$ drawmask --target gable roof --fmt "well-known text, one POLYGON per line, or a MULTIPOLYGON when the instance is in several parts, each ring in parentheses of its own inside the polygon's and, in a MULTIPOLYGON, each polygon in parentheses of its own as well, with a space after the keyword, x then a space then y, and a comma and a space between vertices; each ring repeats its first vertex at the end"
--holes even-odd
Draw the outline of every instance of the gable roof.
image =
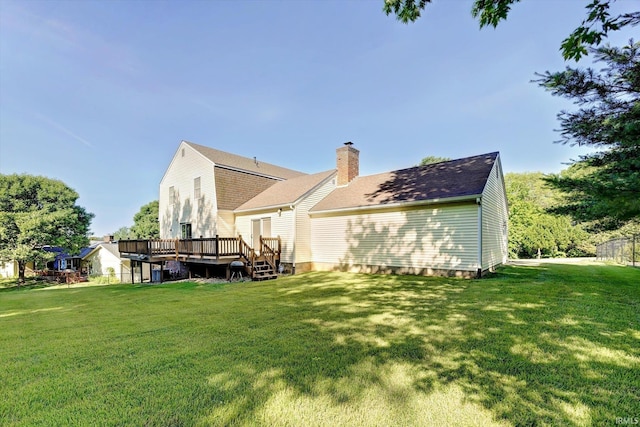
POLYGON ((371 207, 385 205, 426 201, 436 201, 477 196, 481 195, 494 164, 498 158, 498 151, 481 155, 394 171, 373 175, 357 177, 346 186, 337 188, 312 208, 309 212, 316 212, 371 207))
POLYGON ((85 259, 101 248, 103 248, 114 255, 116 258, 120 258, 120 254, 119 249, 117 242, 99 242, 82 249, 79 256, 80 258, 85 259))
POLYGON ((217 165, 255 174, 284 179, 288 179, 304 175, 305 173, 285 168, 264 162, 215 149, 186 141, 181 141, 192 148, 217 165))
POLYGON ((307 175, 278 182, 242 205, 235 209, 236 213, 279 206, 283 206, 295 204, 300 199, 336 174, 335 169, 310 175, 307 175))

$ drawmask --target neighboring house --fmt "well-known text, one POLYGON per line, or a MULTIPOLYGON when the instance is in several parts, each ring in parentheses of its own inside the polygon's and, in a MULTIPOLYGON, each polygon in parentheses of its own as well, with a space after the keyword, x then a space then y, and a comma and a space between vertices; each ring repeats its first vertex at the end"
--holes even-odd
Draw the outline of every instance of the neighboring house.
POLYGON ((0 261, 0 277, 5 278, 12 278, 18 276, 18 263, 15 261, 0 261))
MULTIPOLYGON (((131 280, 131 260, 127 258, 121 258, 117 242, 109 240, 95 243, 88 247, 83 249, 80 254, 83 264, 87 268, 89 276, 94 276, 109 277, 113 274, 120 282, 127 282, 131 280)), ((148 264, 145 269, 142 269, 142 277, 139 269, 134 269, 135 281, 139 282, 149 280, 151 276, 150 267, 148 264)))
POLYGON ((330 270, 474 276, 479 275, 507 261, 507 204, 500 158, 498 152, 368 176, 359 176, 359 152, 349 142, 336 150, 336 169, 310 175, 184 141, 180 145, 161 181, 159 203, 161 239, 186 239, 242 236, 243 240, 257 249, 260 237, 280 237, 282 247, 280 262, 295 271, 330 270))

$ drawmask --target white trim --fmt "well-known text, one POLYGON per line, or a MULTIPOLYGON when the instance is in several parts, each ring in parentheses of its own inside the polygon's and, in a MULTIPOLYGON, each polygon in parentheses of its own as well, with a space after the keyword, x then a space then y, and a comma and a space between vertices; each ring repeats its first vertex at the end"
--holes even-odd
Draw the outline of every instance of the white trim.
MULTIPOLYGON (((214 165, 214 167, 218 167, 223 169, 240 172, 256 176, 263 177, 280 181, 284 181, 288 179, 281 177, 271 175, 263 174, 239 168, 212 162, 214 165)), ((294 178, 289 178, 290 180, 294 178)), ((210 161, 210 159, 206 159, 210 161)), ((303 176, 305 175, 300 175, 303 176)))
POLYGON ((335 213, 339 213, 356 212, 370 210, 376 210, 391 209, 401 207, 408 207, 424 205, 443 204, 475 200, 483 195, 480 194, 474 194, 476 195, 461 196, 457 197, 433 199, 408 202, 401 202, 384 204, 360 206, 344 208, 330 209, 309 212, 310 216, 317 215, 335 213))

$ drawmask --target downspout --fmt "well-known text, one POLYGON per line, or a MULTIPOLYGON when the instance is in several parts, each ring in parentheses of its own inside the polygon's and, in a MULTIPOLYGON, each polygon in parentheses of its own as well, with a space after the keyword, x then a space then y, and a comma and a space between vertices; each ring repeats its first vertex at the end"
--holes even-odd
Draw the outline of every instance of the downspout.
POLYGON ((483 245, 482 247, 483 242, 482 225, 483 220, 482 215, 482 199, 483 198, 479 197, 475 199, 478 206, 478 250, 477 257, 478 263, 477 274, 477 278, 482 278, 482 251, 483 245))
POLYGON ((297 226, 297 213, 295 209, 295 206, 291 205, 290 204, 290 208, 293 212, 293 231, 292 242, 293 240, 292 247, 292 275, 295 275, 296 265, 296 238, 297 232, 296 234, 297 226))

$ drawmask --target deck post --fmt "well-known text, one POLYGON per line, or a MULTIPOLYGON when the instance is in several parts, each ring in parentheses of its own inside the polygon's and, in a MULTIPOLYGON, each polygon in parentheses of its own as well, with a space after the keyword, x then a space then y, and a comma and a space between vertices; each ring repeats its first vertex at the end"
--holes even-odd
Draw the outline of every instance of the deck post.
POLYGON ((219 236, 217 233, 215 236, 215 245, 216 259, 218 262, 219 258, 219 236))
POLYGON ((135 284, 134 273, 135 263, 136 262, 132 260, 131 263, 131 269, 130 267, 131 275, 131 283, 134 284, 135 284))
POLYGON ((175 241, 175 245, 174 243, 175 248, 175 252, 176 260, 180 259, 179 258, 179 238, 176 238, 175 241))

